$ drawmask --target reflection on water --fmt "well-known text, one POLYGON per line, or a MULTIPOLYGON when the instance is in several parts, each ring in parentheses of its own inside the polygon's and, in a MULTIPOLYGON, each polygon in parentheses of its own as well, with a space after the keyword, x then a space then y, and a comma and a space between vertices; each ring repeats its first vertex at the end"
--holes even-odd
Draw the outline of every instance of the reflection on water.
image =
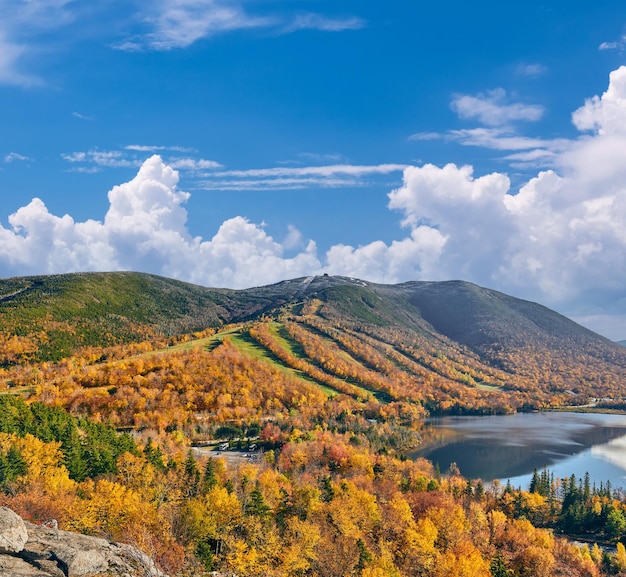
POLYGON ((409 456, 429 458, 445 472, 454 461, 464 476, 489 481, 494 479, 509 480, 516 486, 527 486, 534 469, 542 469, 545 465, 558 477, 569 477, 572 473, 581 478, 588 471, 596 484, 610 480, 613 486, 626 486, 626 415, 619 415, 547 412, 538 413, 480 417, 447 417, 428 420, 424 433, 424 446, 409 456))

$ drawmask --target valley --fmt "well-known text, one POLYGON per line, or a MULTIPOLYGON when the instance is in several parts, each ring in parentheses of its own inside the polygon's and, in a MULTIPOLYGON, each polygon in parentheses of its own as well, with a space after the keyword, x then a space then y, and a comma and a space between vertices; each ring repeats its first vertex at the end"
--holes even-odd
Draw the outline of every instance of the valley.
POLYGON ((134 544, 170 575, 200 575, 215 570, 240 575, 311 576, 456 575, 481 576, 600 575, 626 569, 626 550, 607 556, 596 547, 578 548, 551 531, 580 526, 598 542, 619 543, 626 534, 626 503, 609 490, 578 494, 559 478, 548 491, 485 486, 480 478, 466 479, 452 466, 442 473, 424 458, 406 459, 406 453, 419 448, 428 416, 495 415, 587 405, 592 398, 619 409, 626 392, 626 349, 541 306, 461 281, 381 285, 344 277, 310 277, 242 291, 208 289, 150 275, 130 273, 83 273, 0 281, 0 367, 0 502, 34 523, 55 517, 62 528, 134 544), (209 443, 234 449, 226 453, 191 448, 209 443), (580 519, 575 518, 567 498, 580 504, 580 519), (249 446, 255 445, 254 460, 246 457, 249 446), (623 530, 613 526, 623 517, 623 530))

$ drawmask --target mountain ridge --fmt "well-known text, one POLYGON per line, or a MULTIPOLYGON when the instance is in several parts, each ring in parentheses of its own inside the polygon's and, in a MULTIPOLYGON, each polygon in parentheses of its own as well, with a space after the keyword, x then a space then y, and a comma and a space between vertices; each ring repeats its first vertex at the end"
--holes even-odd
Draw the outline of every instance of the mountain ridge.
MULTIPOLYGON (((349 277, 327 276, 303 277, 243 290, 206 288, 149 274, 125 273, 81 273, 0 280, 0 367, 67 358, 85 349, 118 346, 156 340, 152 348, 183 341, 198 342, 211 350, 227 339, 246 354, 264 357, 265 361, 308 378, 325 388, 360 399, 375 398, 382 402, 406 401, 420 405, 428 412, 445 410, 486 410, 492 405, 505 412, 521 408, 586 403, 592 397, 626 398, 626 349, 544 306, 464 281, 412 281, 390 286, 349 277)), ((106 350, 89 358, 107 358, 106 350)))

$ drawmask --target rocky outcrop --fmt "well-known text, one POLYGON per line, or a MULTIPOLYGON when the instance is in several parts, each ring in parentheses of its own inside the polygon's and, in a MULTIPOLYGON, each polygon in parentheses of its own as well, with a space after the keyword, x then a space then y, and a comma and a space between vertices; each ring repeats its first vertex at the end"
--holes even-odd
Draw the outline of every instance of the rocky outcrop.
POLYGON ((26 522, 9 509, 0 506, 0 577, 165 577, 148 556, 130 545, 112 543, 107 540, 58 530, 55 526, 40 526, 26 522))
POLYGON ((24 521, 16 513, 5 507, 0 507, 0 554, 9 553, 18 553, 23 549, 28 537, 27 530, 24 521))

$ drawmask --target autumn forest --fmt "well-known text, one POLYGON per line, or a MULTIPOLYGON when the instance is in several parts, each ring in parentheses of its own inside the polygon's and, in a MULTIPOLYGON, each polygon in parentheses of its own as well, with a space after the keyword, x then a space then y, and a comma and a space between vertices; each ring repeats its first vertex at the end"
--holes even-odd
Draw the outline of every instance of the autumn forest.
POLYGON ((626 498, 617 488, 591 486, 588 479, 556 479, 547 471, 537 472, 529 488, 462 478, 457 470, 440 471, 427 461, 406 459, 406 453, 420 445, 424 417, 442 414, 499 414, 585 405, 592 399, 608 408, 622 408, 626 397, 626 350, 543 307, 465 283, 407 283, 390 287, 337 277, 300 279, 244 291, 211 290, 147 275, 101 273, 0 280, 0 503, 37 524, 55 518, 61 528, 134 545, 152 557, 165 574, 182 577, 216 572, 237 576, 316 577, 432 576, 511 577, 626 575, 626 498))

